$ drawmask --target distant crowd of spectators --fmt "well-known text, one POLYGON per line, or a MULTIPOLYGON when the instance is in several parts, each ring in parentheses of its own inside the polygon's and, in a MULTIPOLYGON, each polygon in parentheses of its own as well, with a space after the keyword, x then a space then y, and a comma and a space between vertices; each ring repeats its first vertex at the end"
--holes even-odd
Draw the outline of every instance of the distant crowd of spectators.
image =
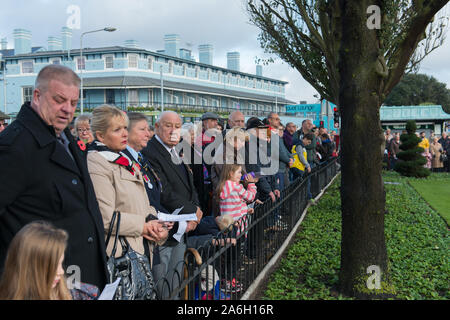
MULTIPOLYGON (((449 165, 448 156, 450 153, 450 138, 445 130, 440 137, 431 132, 428 138, 423 130, 422 132, 416 132, 416 135, 422 140, 417 146, 423 148, 422 156, 426 158, 427 161, 424 167, 429 169, 434 172, 450 172, 449 165)), ((398 132, 391 133, 390 129, 385 130, 385 156, 384 160, 388 170, 393 170, 398 160, 398 153, 402 151, 400 148, 401 142, 400 138, 402 133, 398 132)))

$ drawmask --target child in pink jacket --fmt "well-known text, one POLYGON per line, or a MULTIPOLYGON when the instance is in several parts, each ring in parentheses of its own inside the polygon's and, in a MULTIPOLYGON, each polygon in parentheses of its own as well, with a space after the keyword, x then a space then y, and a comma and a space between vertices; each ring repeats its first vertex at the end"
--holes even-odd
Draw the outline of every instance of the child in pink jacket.
POLYGON ((245 181, 248 183, 247 189, 241 184, 242 166, 237 164, 224 165, 224 167, 221 175, 221 179, 218 188, 220 203, 220 215, 231 215, 237 224, 241 224, 241 228, 238 228, 237 235, 239 235, 241 231, 243 231, 245 227, 239 220, 248 213, 248 208, 247 204, 253 202, 256 196, 256 192, 255 179, 250 175, 246 175, 245 181))
MULTIPOLYGON (((225 164, 222 171, 220 181, 216 190, 220 203, 220 217, 227 216, 233 217, 234 225, 236 226, 235 231, 231 236, 237 238, 241 233, 245 231, 248 226, 247 219, 243 218, 248 213, 252 213, 253 209, 249 210, 247 204, 254 201, 256 196, 256 191, 255 180, 251 175, 247 174, 244 180, 248 185, 246 189, 241 183, 242 171, 242 166, 238 164, 225 164)), ((241 241, 236 238, 236 247, 228 251, 229 253, 226 258, 226 262, 231 260, 231 270, 228 270, 229 274, 225 275, 221 285, 222 289, 227 293, 234 293, 242 290, 242 286, 236 278, 237 269, 240 267, 240 251, 241 241)), ((238 238, 244 240, 246 238, 238 238)))

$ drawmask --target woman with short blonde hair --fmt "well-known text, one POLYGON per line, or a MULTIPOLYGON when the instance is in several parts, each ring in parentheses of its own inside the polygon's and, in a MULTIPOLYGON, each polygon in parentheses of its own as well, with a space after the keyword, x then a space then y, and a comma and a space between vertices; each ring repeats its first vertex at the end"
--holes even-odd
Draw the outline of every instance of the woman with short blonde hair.
MULTIPOLYGON (((144 178, 138 165, 123 152, 126 148, 128 141, 128 130, 129 120, 127 115, 121 110, 111 105, 103 105, 93 110, 91 124, 95 139, 89 149, 87 157, 88 168, 102 215, 105 230, 109 230, 114 211, 121 211, 121 217, 119 235, 125 237, 133 249, 140 254, 149 254, 149 260, 151 264, 152 250, 155 243, 162 244, 167 239, 168 233, 163 223, 156 218, 156 210, 149 201, 144 184, 144 178), (149 252, 145 248, 148 244, 149 252)), ((114 240, 109 242, 107 249, 107 255, 111 254, 114 240)), ((119 242, 116 253, 116 257, 122 256, 122 248, 119 242)), ((113 239, 117 228, 114 228, 112 237, 113 239)))
POLYGON ((66 231, 54 227, 50 224, 45 222, 33 222, 23 227, 16 235, 13 239, 9 247, 4 270, 0 283, 0 299, 5 300, 71 300, 71 295, 67 287, 62 264, 65 249, 67 245, 68 235, 66 231))

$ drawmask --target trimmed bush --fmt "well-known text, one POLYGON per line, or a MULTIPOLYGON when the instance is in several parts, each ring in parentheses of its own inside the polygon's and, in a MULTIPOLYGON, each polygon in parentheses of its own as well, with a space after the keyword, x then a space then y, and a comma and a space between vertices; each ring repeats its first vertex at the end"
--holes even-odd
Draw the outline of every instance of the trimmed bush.
POLYGON ((408 120, 406 126, 407 134, 402 134, 400 138, 401 142, 400 149, 404 151, 399 152, 397 156, 399 160, 396 164, 394 170, 400 173, 401 175, 411 177, 421 178, 429 176, 430 170, 424 167, 427 161, 425 157, 420 154, 425 150, 417 145, 421 142, 421 138, 417 137, 415 133, 416 129, 416 124, 414 120, 408 120))

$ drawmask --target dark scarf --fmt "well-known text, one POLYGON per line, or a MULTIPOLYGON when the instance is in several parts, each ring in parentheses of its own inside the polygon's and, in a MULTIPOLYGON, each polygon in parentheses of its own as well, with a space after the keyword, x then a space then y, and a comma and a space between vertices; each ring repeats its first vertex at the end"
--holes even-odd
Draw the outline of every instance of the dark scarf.
POLYGON ((110 162, 120 165, 124 167, 133 175, 135 175, 135 170, 133 166, 133 161, 122 152, 115 152, 110 149, 104 144, 96 140, 94 140, 88 147, 88 152, 92 152, 95 151, 100 153, 104 158, 110 162))
POLYGON ((293 144, 293 135, 291 135, 286 128, 283 135, 283 139, 285 144, 289 152, 292 148, 293 144))

